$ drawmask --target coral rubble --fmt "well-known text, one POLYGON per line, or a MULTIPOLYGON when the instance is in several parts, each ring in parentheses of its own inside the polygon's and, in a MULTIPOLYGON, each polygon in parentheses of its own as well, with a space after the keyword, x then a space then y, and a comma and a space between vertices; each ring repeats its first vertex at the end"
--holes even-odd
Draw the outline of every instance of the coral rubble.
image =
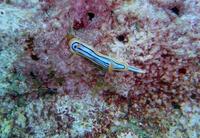
POLYGON ((0 137, 4 138, 11 137, 130 137, 138 138, 157 137, 183 137, 196 138, 200 137, 199 113, 200 89, 200 10, 200 2, 196 0, 114 0, 25 0, 21 1, 15 0, 0 0, 0 7, 0 128, 0 137), (98 67, 82 57, 72 54, 67 43, 66 34, 70 34, 93 46, 97 51, 146 70, 146 74, 133 74, 129 72, 114 72, 110 73, 98 67))

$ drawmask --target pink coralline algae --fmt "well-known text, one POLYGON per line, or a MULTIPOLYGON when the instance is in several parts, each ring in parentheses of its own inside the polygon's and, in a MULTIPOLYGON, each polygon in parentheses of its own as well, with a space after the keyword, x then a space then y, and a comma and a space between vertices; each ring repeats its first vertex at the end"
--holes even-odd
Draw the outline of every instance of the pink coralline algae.
POLYGON ((93 29, 96 28, 100 28, 102 23, 108 22, 110 18, 112 13, 111 12, 112 9, 111 4, 104 0, 99 1, 87 0, 73 0, 75 1, 71 1, 70 5, 72 5, 72 6, 69 11, 69 15, 72 20, 73 18, 73 28, 76 30, 84 28, 89 28, 93 29))
MULTIPOLYGON (((26 104, 22 107, 25 111, 23 114, 26 118, 28 126, 24 127, 23 134, 46 137, 51 136, 84 137, 101 137, 105 136, 114 137, 121 136, 156 137, 171 137, 183 137, 191 134, 199 136, 199 125, 198 125, 187 120, 198 120, 200 93, 200 53, 200 3, 196 0, 175 1, 173 0, 128 0, 124 1, 88 0, 46 0, 36 3, 38 12, 31 19, 39 26, 33 31, 24 33, 18 40, 23 52, 14 63, 10 71, 15 74, 19 74, 23 76, 28 87, 27 91, 19 95, 8 93, 7 97, 7 101, 19 101, 23 98, 26 104), (136 74, 129 72, 114 72, 110 73, 87 60, 70 52, 66 36, 69 33, 92 46, 97 51, 145 70, 145 74, 136 74), (183 122, 191 122, 186 131, 178 124, 188 125, 183 122), (191 117, 189 114, 186 110, 191 110, 191 117), (176 120, 178 115, 181 120, 176 120)), ((16 4, 16 6, 23 7, 25 4, 16 4)), ((4 110, 0 111, 0 115, 4 110)))

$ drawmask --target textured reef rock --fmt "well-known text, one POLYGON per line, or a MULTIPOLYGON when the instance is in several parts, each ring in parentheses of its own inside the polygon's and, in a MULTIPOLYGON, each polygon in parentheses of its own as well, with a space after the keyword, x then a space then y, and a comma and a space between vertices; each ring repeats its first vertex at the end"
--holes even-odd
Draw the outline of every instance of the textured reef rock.
POLYGON ((200 97, 200 14, 200 2, 196 0, 123 0, 58 0, 25 0, 21 1, 15 0, 8 1, 0 1, 0 116, 0 137, 99 137, 145 137, 187 137, 196 138, 200 137, 200 109, 199 105, 200 97), (135 74, 128 72, 116 72, 108 73, 84 58, 72 54, 64 36, 69 33, 73 34, 85 42, 91 45, 100 52, 146 70, 146 74, 135 74))

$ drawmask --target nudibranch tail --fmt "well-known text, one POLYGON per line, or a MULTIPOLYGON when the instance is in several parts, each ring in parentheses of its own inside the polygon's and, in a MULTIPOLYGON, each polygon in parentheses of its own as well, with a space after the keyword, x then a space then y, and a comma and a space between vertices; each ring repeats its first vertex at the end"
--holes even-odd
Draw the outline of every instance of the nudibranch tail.
POLYGON ((128 66, 128 71, 130 71, 136 73, 145 73, 145 71, 139 68, 132 66, 128 66))

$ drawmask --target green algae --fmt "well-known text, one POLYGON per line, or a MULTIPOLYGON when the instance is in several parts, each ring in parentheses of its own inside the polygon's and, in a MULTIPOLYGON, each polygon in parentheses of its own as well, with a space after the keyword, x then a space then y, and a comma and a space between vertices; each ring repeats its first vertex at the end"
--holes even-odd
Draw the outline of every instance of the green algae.
POLYGON ((148 138, 150 137, 148 133, 143 130, 143 129, 139 127, 139 124, 137 120, 133 118, 132 118, 128 121, 124 121, 126 122, 122 121, 117 122, 120 124, 111 127, 112 132, 120 133, 121 132, 126 132, 131 131, 136 134, 139 138, 148 138))
POLYGON ((16 121, 15 121, 17 125, 21 128, 25 128, 26 126, 26 122, 27 120, 23 112, 23 108, 19 108, 16 113, 15 113, 17 118, 16 121))
POLYGON ((0 135, 1 137, 5 138, 9 137, 10 132, 12 131, 13 125, 13 120, 7 120, 5 119, 1 121, 0 135))
POLYGON ((24 94, 28 88, 25 82, 26 82, 26 78, 21 74, 17 73, 10 73, 7 78, 7 81, 8 79, 10 83, 9 84, 9 88, 8 86, 7 91, 9 91, 9 93, 11 93, 15 95, 17 95, 24 94))
POLYGON ((0 137, 5 138, 15 136, 17 134, 18 137, 22 136, 25 131, 24 130, 26 126, 26 122, 27 120, 23 111, 24 111, 24 107, 18 107, 15 103, 11 103, 8 105, 4 104, 7 103, 4 101, 1 106, 0 111, 0 137))

